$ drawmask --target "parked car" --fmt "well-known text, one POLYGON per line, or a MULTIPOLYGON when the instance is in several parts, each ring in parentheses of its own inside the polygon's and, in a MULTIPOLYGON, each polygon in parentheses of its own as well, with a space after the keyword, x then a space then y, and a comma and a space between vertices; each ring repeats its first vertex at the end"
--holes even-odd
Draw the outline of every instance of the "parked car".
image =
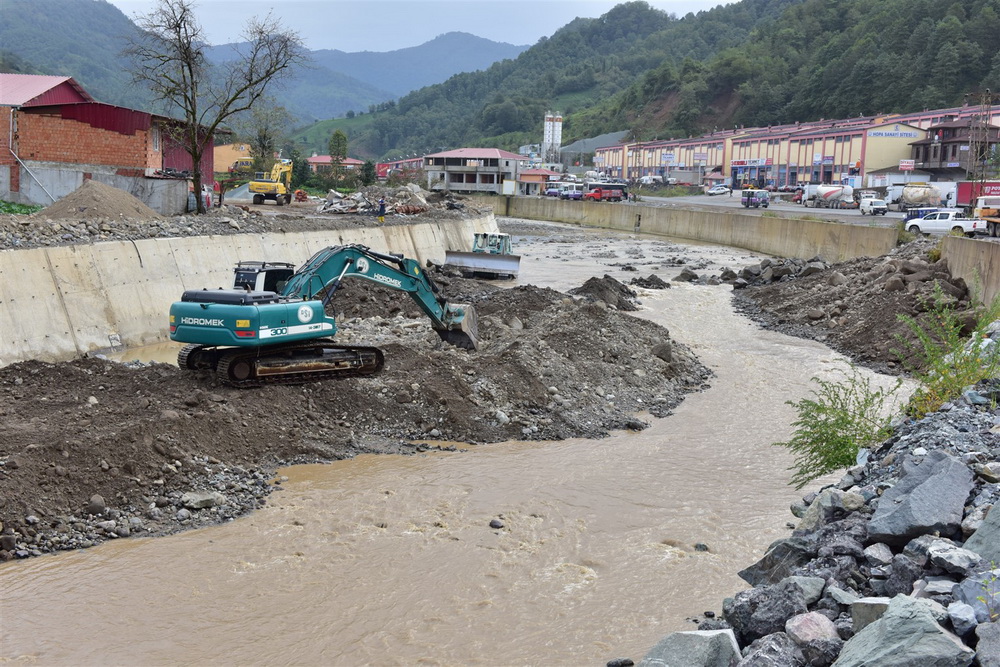
POLYGON ((725 185, 718 184, 710 187, 706 192, 706 194, 711 196, 718 195, 723 195, 731 193, 731 188, 725 185))
POLYGON ((969 237, 986 233, 987 227, 985 220, 967 218, 962 210, 954 209, 946 209, 930 213, 921 218, 914 218, 905 223, 907 231, 916 234, 945 234, 954 231, 969 237))
POLYGON ((558 186, 550 186, 545 189, 544 195, 548 197, 559 197, 562 189, 558 186))
POLYGON ((888 207, 885 201, 886 200, 874 198, 865 198, 860 201, 859 208, 861 215, 886 215, 888 211, 888 207))

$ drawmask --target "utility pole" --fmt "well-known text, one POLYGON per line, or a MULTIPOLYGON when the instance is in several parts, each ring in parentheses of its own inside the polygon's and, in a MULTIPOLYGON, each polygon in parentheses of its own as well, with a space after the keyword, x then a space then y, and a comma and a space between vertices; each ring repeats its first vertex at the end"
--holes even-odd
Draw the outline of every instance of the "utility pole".
POLYGON ((981 93, 975 94, 966 94, 966 100, 976 100, 976 109, 970 118, 969 133, 969 162, 967 172, 968 179, 973 182, 972 200, 981 195, 991 170, 989 165, 991 149, 991 120, 992 104, 994 96, 988 88, 981 93))

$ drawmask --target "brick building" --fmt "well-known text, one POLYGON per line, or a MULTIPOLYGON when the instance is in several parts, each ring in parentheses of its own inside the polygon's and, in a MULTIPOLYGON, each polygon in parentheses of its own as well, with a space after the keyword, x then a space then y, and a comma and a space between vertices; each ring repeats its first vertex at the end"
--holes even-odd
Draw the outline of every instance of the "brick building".
MULTIPOLYGON (((48 205, 75 190, 87 179, 94 179, 129 192, 160 213, 171 215, 184 212, 187 208, 190 183, 184 174, 192 168, 190 157, 170 134, 179 122, 167 117, 97 102, 71 77, 14 74, 0 73, 0 199, 27 204, 48 205)), ((209 140, 200 168, 207 185, 212 184, 213 154, 209 140)))

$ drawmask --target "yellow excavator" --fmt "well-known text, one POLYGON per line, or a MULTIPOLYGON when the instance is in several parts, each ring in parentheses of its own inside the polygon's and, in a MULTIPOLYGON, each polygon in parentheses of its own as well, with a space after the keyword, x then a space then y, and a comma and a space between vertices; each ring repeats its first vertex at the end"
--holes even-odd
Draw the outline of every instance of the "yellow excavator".
POLYGON ((253 204, 258 205, 262 204, 267 200, 275 201, 278 206, 291 203, 292 195, 290 184, 293 162, 288 159, 279 159, 274 165, 270 173, 269 178, 265 178, 264 172, 258 172, 255 178, 249 182, 248 188, 252 196, 253 204))

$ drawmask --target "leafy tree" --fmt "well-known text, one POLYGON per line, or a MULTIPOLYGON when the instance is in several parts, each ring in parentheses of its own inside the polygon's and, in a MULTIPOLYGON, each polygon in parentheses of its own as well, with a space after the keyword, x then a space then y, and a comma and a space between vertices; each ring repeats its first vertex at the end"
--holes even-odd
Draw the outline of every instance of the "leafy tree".
POLYGON ((343 163, 348 151, 348 140, 347 136, 341 129, 337 129, 332 135, 328 144, 328 149, 331 160, 331 173, 335 181, 339 181, 343 174, 343 163))
MULTIPOLYGON (((227 119, 253 108, 271 86, 288 74, 291 68, 305 61, 304 46, 296 33, 283 30, 280 22, 269 15, 263 21, 252 17, 245 26, 240 58, 219 69, 212 68, 205 57, 206 41, 201 27, 195 19, 192 0, 159 0, 152 12, 136 19, 142 32, 131 39, 124 53, 133 60, 130 71, 135 82, 147 85, 155 99, 164 103, 181 115, 176 137, 192 160, 194 191, 200 194, 202 187, 201 159, 205 151, 212 150, 209 140, 227 119)), ((201 196, 195 198, 199 213, 206 212, 201 196)))
POLYGON ((365 186, 373 185, 377 180, 376 164, 371 160, 366 160, 362 166, 360 172, 360 181, 365 186))
POLYGON ((273 165, 278 146, 287 142, 287 129, 292 123, 291 115, 284 107, 280 106, 271 98, 264 98, 248 112, 241 114, 232 125, 240 140, 248 144, 251 156, 254 160, 255 171, 268 171, 273 165))

